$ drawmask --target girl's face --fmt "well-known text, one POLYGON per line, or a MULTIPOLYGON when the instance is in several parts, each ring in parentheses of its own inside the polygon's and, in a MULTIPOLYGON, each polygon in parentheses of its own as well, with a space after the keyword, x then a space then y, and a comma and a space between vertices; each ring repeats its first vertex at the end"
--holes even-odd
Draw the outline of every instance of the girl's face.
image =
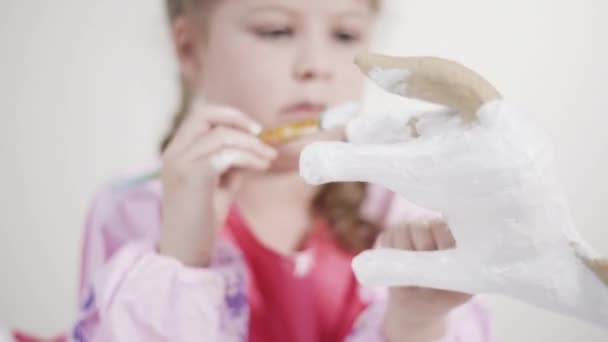
POLYGON ((189 77, 196 84, 198 89, 210 103, 232 106, 248 114, 266 127, 270 127, 317 115, 328 107, 357 99, 362 89, 363 76, 353 63, 353 57, 366 48, 374 16, 369 0, 220 0, 214 7, 205 24, 207 30, 203 43, 198 45, 193 54, 189 77))

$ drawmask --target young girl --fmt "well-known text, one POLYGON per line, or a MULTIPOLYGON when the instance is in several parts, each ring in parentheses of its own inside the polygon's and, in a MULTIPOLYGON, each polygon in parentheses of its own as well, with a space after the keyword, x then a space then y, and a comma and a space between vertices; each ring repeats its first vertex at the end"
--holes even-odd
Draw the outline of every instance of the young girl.
POLYGON ((162 147, 162 179, 124 187, 109 187, 96 196, 86 224, 81 283, 81 316, 69 337, 75 341, 296 341, 491 341, 490 325, 486 310, 467 294, 419 288, 395 288, 385 292, 361 289, 353 275, 349 263, 354 254, 378 244, 389 247, 417 250, 451 248, 455 243, 446 224, 427 212, 408 212, 404 203, 384 190, 358 183, 332 184, 319 188, 306 185, 297 173, 298 151, 314 140, 339 138, 341 132, 331 131, 308 136, 281 146, 268 146, 255 137, 263 127, 272 127, 308 117, 316 117, 327 108, 359 98, 364 79, 352 63, 355 54, 367 48, 368 38, 380 4, 372 0, 167 0, 167 4, 184 91, 183 105, 162 147))

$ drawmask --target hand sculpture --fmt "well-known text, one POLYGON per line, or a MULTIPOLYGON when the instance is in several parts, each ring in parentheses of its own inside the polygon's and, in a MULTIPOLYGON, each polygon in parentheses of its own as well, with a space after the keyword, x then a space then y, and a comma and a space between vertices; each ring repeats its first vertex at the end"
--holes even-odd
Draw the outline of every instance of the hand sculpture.
POLYGON ((353 268, 359 281, 368 285, 397 286, 418 286, 472 293, 490 293, 506 295, 552 311, 576 317, 608 327, 608 261, 602 259, 579 235, 572 220, 566 200, 552 172, 551 148, 548 139, 502 99, 494 87, 476 73, 457 63, 433 57, 403 58, 365 54, 356 60, 364 73, 385 90, 399 95, 444 105, 447 110, 430 113, 391 113, 384 115, 362 115, 350 122, 347 128, 348 142, 320 142, 308 146, 300 157, 300 173, 311 184, 345 181, 361 181, 379 184, 421 206, 441 212, 450 226, 457 243, 456 249, 428 252, 417 252, 388 249, 376 249, 363 252, 354 259, 353 268))

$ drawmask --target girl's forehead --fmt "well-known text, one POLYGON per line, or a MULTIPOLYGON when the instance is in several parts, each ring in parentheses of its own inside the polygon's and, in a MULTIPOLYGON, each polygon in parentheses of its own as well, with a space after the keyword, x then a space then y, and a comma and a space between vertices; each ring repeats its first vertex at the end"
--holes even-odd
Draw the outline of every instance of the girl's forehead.
POLYGON ((271 10, 282 11, 294 14, 307 14, 340 14, 345 12, 349 12, 365 14, 370 12, 372 3, 377 1, 369 0, 219 0, 226 5, 237 6, 244 10, 255 11, 271 10))

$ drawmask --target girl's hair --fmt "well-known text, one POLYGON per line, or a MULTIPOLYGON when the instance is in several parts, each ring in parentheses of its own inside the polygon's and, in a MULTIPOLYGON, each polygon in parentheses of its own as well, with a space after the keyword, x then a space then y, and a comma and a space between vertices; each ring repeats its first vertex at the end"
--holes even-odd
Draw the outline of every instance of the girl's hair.
MULTIPOLYGON (((347 183, 330 183, 323 186, 313 200, 311 207, 312 215, 319 215, 327 219, 332 233, 337 240, 342 246, 350 251, 357 252, 371 247, 380 231, 380 227, 362 217, 360 208, 366 196, 367 183, 355 182, 347 183)), ((162 140, 160 148, 162 152, 170 143, 179 127, 189 113, 189 106, 193 96, 191 87, 181 79, 182 93, 179 109, 173 118, 170 128, 162 140)), ((188 14, 192 7, 201 5, 212 0, 166 0, 167 12, 171 23, 181 16, 188 14)), ((370 5, 375 12, 379 9, 380 0, 370 0, 370 5)))

